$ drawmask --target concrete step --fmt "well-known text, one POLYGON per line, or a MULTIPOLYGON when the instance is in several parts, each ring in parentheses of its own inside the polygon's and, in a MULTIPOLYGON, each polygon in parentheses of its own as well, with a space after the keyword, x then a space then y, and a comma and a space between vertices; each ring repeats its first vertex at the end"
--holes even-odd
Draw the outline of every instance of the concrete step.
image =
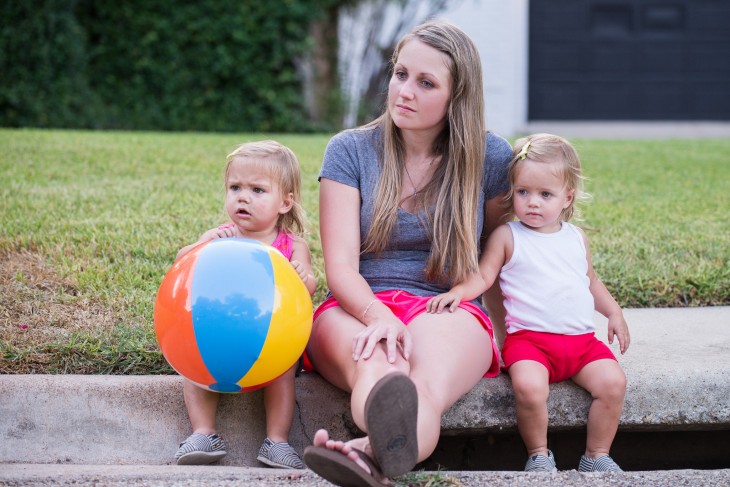
MULTIPOLYGON (((0 463, 104 465, 165 465, 171 463, 177 446, 191 431, 182 396, 182 378, 173 376, 0 375, 0 463)), ((627 354, 618 358, 628 375, 628 389, 619 431, 730 431, 730 307, 672 309, 627 309, 625 313, 632 333, 632 344, 627 354)), ((483 435, 516 431, 513 397, 508 377, 502 373, 497 379, 484 379, 442 417, 443 435, 483 435)), ((359 434, 350 417, 348 395, 327 383, 316 374, 305 374, 297 379, 297 411, 289 442, 301 453, 319 427, 327 427, 335 437, 346 439, 359 434)), ((223 396, 219 410, 219 429, 228 444, 229 454, 221 465, 259 466, 256 458, 259 446, 265 435, 262 392, 223 396)), ((552 431, 584 428, 590 401, 588 393, 569 382, 552 385, 548 407, 552 431)), ((598 335, 605 340, 606 322, 597 316, 598 335)))

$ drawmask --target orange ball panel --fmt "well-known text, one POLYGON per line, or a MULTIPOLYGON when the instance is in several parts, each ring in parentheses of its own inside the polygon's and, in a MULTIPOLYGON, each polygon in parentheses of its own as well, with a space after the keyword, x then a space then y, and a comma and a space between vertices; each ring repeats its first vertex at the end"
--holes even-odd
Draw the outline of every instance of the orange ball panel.
POLYGON ((174 264, 162 281, 154 307, 154 316, 155 330, 158 342, 166 359, 178 373, 196 383, 206 386, 216 381, 206 367, 200 354, 194 333, 191 310, 190 293, 197 255, 207 244, 202 244, 193 249, 174 264))

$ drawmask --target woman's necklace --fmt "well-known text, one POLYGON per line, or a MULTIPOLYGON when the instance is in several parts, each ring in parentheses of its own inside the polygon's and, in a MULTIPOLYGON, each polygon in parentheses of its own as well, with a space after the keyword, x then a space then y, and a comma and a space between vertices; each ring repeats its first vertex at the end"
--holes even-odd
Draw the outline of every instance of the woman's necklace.
MULTIPOLYGON (((408 179, 412 186, 413 190, 413 194, 404 198, 406 199, 415 197, 420 191, 416 185, 408 170, 407 163, 404 162, 404 168, 408 179)), ((435 159, 435 158, 436 157, 432 158, 428 165, 430 169, 430 167, 433 163, 435 159)), ((418 183, 423 183, 423 180, 418 183)), ((425 175, 423 179, 425 179, 425 175)))

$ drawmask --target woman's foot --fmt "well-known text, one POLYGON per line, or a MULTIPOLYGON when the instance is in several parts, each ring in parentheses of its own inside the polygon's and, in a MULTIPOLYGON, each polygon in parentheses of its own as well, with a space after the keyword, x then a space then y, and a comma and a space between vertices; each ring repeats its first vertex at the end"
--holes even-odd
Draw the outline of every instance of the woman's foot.
POLYGON ((327 430, 321 429, 315 433, 313 440, 314 447, 324 447, 331 450, 339 452, 344 455, 364 469, 367 473, 371 473, 368 466, 352 448, 355 448, 368 455, 372 456, 372 451, 367 437, 357 438, 346 442, 330 439, 327 430))

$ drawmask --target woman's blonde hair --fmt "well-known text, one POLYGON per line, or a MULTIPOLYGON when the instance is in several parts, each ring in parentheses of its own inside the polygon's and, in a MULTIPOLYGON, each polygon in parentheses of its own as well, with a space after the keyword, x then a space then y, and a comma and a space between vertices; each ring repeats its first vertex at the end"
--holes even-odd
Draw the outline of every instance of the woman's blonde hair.
MULTIPOLYGON (((441 282, 460 281, 477 268, 478 245, 477 218, 479 194, 483 177, 486 144, 481 60, 475 45, 464 32, 452 24, 442 21, 430 21, 416 27, 400 40, 392 55, 391 67, 396 64, 401 50, 409 41, 417 40, 445 54, 451 77, 451 91, 445 126, 434 142, 431 152, 442 159, 431 180, 420 193, 424 196, 418 200, 421 206, 433 204, 433 213, 426 211, 427 219, 426 223, 432 234, 432 244, 425 272, 429 280, 441 282)), ((383 152, 379 155, 381 171, 371 226, 363 244, 363 252, 378 252, 384 250, 391 237, 396 223, 406 154, 400 130, 394 123, 386 106, 385 113, 365 127, 381 127, 383 139, 383 152)))
POLYGON ((295 154, 287 147, 273 140, 265 140, 241 144, 227 156, 227 162, 224 173, 225 182, 228 178, 230 165, 236 160, 240 160, 248 164, 253 164, 266 171, 278 185, 282 195, 293 194, 293 204, 290 211, 279 216, 277 225, 283 231, 301 236, 305 234, 307 221, 305 212, 301 204, 301 174, 299 162, 295 154))
POLYGON ((513 190, 517 174, 525 160, 541 163, 552 164, 557 175, 563 179, 565 189, 574 191, 574 198, 570 205, 562 211, 560 217, 561 221, 568 221, 572 218, 580 220, 580 211, 576 203, 589 199, 590 195, 584 192, 583 184, 586 179, 583 175, 579 156, 572 144, 564 138, 556 135, 540 133, 518 139, 515 143, 513 151, 513 156, 508 169, 508 176, 510 187, 504 202, 512 212, 514 195, 513 190))

